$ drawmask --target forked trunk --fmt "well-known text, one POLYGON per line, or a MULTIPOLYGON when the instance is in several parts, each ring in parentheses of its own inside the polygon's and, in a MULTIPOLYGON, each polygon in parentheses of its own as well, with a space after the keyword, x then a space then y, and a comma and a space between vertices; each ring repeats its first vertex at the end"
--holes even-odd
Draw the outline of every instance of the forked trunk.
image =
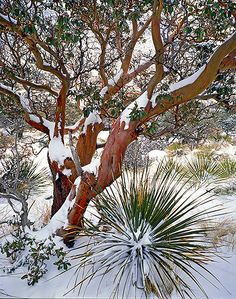
POLYGON ((111 185, 114 180, 120 176, 121 172, 121 167, 124 156, 128 145, 137 138, 137 133, 135 129, 136 128, 135 124, 131 125, 127 130, 124 130, 124 125, 120 126, 120 121, 118 120, 106 143, 102 156, 97 179, 96 179, 95 175, 86 172, 82 175, 80 183, 77 190, 75 203, 70 211, 68 216, 68 220, 70 225, 69 234, 64 235, 64 239, 67 244, 73 239, 73 230, 78 230, 78 226, 81 227, 83 223, 83 217, 87 207, 91 199, 104 190, 107 186, 111 185))

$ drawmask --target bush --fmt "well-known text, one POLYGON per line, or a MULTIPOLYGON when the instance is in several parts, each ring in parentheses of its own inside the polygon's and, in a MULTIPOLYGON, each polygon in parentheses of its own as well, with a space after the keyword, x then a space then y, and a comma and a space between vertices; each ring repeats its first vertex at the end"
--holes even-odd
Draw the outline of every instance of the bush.
POLYGON ((231 178, 236 175, 236 161, 225 157, 216 159, 213 154, 202 154, 198 153, 192 160, 187 160, 187 161, 183 168, 184 177, 188 178, 191 183, 197 186, 200 186, 205 184, 218 183, 223 182, 231 178))
POLYGON ((12 273, 19 267, 23 266, 27 266, 27 273, 22 276, 21 279, 27 279, 28 285, 33 285, 38 282, 43 275, 48 272, 47 265, 47 261, 51 258, 55 256, 56 260, 53 264, 57 266, 58 270, 67 270, 70 264, 66 258, 66 253, 61 246, 59 249, 51 237, 44 240, 39 241, 19 229, 12 234, 12 240, 0 245, 1 252, 11 259, 12 263, 11 267, 3 268, 8 273, 12 273))

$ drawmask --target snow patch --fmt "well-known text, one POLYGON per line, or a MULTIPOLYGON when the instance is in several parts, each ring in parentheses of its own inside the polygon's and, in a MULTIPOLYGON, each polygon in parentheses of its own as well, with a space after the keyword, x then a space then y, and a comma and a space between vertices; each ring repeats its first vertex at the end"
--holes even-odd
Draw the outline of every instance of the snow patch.
POLYGON ((100 96, 103 98, 104 97, 106 92, 108 91, 108 87, 106 86, 103 88, 102 89, 100 92, 100 96))
POLYGON ((101 123, 102 123, 102 119, 101 119, 97 110, 96 110, 92 112, 91 111, 88 117, 86 118, 83 129, 82 134, 86 134, 87 128, 90 124, 101 123))
POLYGON ((7 15, 5 15, 1 13, 0 12, 0 17, 1 17, 7 21, 13 23, 13 24, 17 24, 17 20, 16 20, 11 17, 7 15))
POLYGON ((121 114, 120 119, 120 124, 122 124, 122 122, 125 122, 125 126, 124 128, 125 130, 129 128, 130 116, 130 114, 136 105, 137 105, 137 108, 145 108, 147 105, 149 100, 148 99, 147 95, 147 91, 146 91, 141 95, 133 102, 128 106, 126 108, 121 114))
POLYGON ((118 81, 121 77, 123 73, 123 70, 121 70, 114 76, 115 77, 109 80, 108 81, 108 85, 109 85, 113 86, 117 84, 118 81))
POLYGON ((183 87, 187 85, 191 84, 198 79, 198 78, 202 73, 205 69, 206 68, 206 64, 204 65, 200 68, 199 69, 199 70, 190 76, 178 82, 174 83, 169 86, 169 92, 174 92, 174 91, 183 87))
POLYGON ((103 98, 108 90, 108 86, 111 86, 115 86, 123 74, 123 70, 120 70, 114 77, 114 78, 108 80, 108 84, 109 85, 102 88, 102 90, 100 92, 100 96, 103 98))
POLYGON ((74 130, 79 126, 81 119, 77 121, 74 125, 66 126, 65 129, 72 130, 74 130))
POLYGON ((150 151, 147 155, 150 160, 161 160, 167 156, 165 155, 167 155, 165 151, 159 150, 154 150, 150 151))
POLYGON ((64 168, 62 172, 64 175, 68 177, 72 175, 71 169, 64 168))
POLYGON ((22 106, 27 112, 31 112, 30 103, 29 99, 21 95, 19 95, 19 98, 22 106))
POLYGON ((83 167, 82 166, 83 171, 87 172, 92 173, 96 176, 98 175, 98 171, 100 164, 100 156, 99 158, 92 160, 93 161, 89 164, 83 167))
POLYGON ((72 158, 71 152, 68 147, 67 149, 65 146, 62 142, 61 139, 60 135, 59 137, 53 137, 49 143, 49 157, 51 161, 55 161, 56 162, 60 165, 62 165, 64 164, 64 160, 69 157, 70 158, 72 158))

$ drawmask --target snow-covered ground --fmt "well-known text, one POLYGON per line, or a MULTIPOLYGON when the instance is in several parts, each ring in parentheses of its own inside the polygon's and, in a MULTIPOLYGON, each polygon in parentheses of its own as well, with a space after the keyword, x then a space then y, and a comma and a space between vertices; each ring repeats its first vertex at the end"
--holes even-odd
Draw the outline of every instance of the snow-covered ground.
MULTIPOLYGON (((7 295, 19 298, 60 298, 64 297, 71 298, 110 298, 114 285, 113 280, 116 274, 115 271, 107 274, 102 281, 100 277, 94 278, 87 287, 86 281, 81 288, 78 285, 73 291, 73 287, 83 280, 86 274, 87 269, 78 271, 78 260, 70 258, 83 251, 80 249, 68 250, 59 237, 55 237, 55 242, 60 246, 64 247, 68 254, 72 266, 69 270, 65 272, 57 270, 52 261, 48 261, 48 272, 41 278, 39 282, 33 286, 28 286, 26 280, 22 280, 21 278, 27 270, 27 266, 18 268, 13 274, 4 273, 2 270, 4 266, 10 266, 10 261, 2 254, 0 254, 0 298, 7 298, 7 295)), ((235 281, 236 275, 236 247, 233 243, 221 248, 219 253, 219 257, 215 257, 213 262, 208 265, 207 269, 214 274, 219 281, 219 283, 209 275, 210 282, 203 278, 199 278, 210 299, 231 299, 236 298, 236 285, 235 281)), ((50 201, 44 199, 53 193, 51 185, 42 196, 38 198, 34 205, 31 215, 37 222, 42 222, 41 215, 43 209, 49 209, 50 201)), ((230 214, 227 216, 221 216, 225 219, 230 219, 232 226, 236 218, 236 194, 229 196, 217 196, 217 202, 223 205, 230 214)), ((149 153, 150 159, 157 160, 161 155, 162 159, 167 153, 157 150, 149 153)), ((235 155, 236 151, 236 146, 229 146, 220 150, 225 154, 235 155)), ((132 292, 132 289, 129 296, 124 298, 145 298, 141 291, 132 292)), ((89 243, 89 237, 81 237, 77 242, 75 248, 83 243, 85 244, 89 243)), ((48 232, 46 227, 41 234, 32 232, 37 238, 47 237, 48 232)), ((44 164, 46 160, 45 157, 47 151, 45 149, 38 158, 38 161, 44 164)), ((0 210, 2 215, 7 203, 2 200, 0 202, 0 210)), ((205 297, 196 290, 196 298, 203 298, 205 297)), ((179 295, 173 294, 171 299, 179 299, 179 295)), ((155 169, 155 161, 153 166, 155 169)), ((157 298, 152 296, 149 298, 157 298)))

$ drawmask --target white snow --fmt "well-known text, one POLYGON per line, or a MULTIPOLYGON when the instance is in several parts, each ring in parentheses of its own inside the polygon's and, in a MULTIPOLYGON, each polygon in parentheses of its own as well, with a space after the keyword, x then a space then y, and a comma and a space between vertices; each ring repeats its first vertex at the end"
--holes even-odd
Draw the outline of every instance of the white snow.
POLYGON ((72 175, 71 169, 64 168, 62 172, 64 175, 68 177, 72 175))
POLYGON ((60 136, 56 137, 54 137, 50 140, 48 149, 49 151, 49 157, 51 161, 55 161, 56 162, 60 165, 63 166, 64 164, 64 160, 69 157, 70 158, 72 158, 71 152, 69 148, 65 147, 65 145, 63 144, 60 136))
POLYGON ((93 159, 90 164, 87 165, 82 167, 83 171, 87 172, 92 173, 96 176, 98 175, 98 171, 100 164, 100 157, 93 159))
POLYGON ((13 23, 13 24, 17 24, 17 21, 11 17, 7 15, 1 14, 3 13, 0 13, 0 17, 1 17, 7 21, 13 23))
POLYGON ((43 14, 44 18, 49 19, 50 19, 50 20, 53 26, 56 22, 57 20, 57 12, 54 10, 47 8, 47 9, 43 11, 43 14))
POLYGON ((149 100, 148 99, 147 95, 147 91, 146 91, 141 95, 134 101, 129 105, 126 108, 121 114, 120 119, 120 124, 122 124, 122 122, 125 122, 125 126, 124 128, 125 130, 129 128, 130 117, 130 113, 131 113, 135 106, 136 104, 137 106, 137 108, 145 108, 147 105, 149 100))
POLYGON ((167 153, 165 151, 159 150, 153 150, 149 152, 148 155, 147 155, 150 160, 161 160, 167 156, 167 153))
POLYGON ((116 84, 121 77, 123 73, 123 70, 122 69, 114 76, 115 77, 109 80, 108 81, 108 85, 115 86, 113 85, 117 85, 116 84))
POLYGON ((206 64, 204 65, 200 68, 195 73, 188 77, 178 82, 174 83, 169 86, 169 92, 174 92, 174 91, 192 83, 195 82, 205 69, 206 68, 206 64))
POLYGON ((0 88, 1 88, 5 89, 11 92, 14 92, 14 90, 8 86, 7 86, 4 84, 0 83, 0 88))
POLYGON ((92 112, 91 111, 88 117, 86 118, 83 129, 82 134, 86 134, 87 128, 89 125, 98 123, 102 123, 102 119, 101 119, 97 110, 96 110, 92 112))
POLYGON ((74 130, 79 126, 81 119, 79 119, 74 125, 66 126, 65 129, 72 130, 74 130))
POLYGON ((101 131, 98 135, 97 140, 101 142, 106 142, 109 136, 110 132, 108 131, 101 131))
POLYGON ((30 103, 29 99, 21 95, 19 95, 19 98, 22 106, 26 111, 30 113, 31 112, 30 103))
POLYGON ((108 90, 108 88, 106 85, 105 88, 104 86, 100 92, 100 96, 103 98, 105 94, 108 90))
POLYGON ((121 69, 114 77, 114 78, 108 80, 108 85, 103 87, 101 91, 100 92, 100 96, 103 98, 106 92, 108 91, 108 86, 109 86, 115 86, 123 74, 123 70, 121 69))

